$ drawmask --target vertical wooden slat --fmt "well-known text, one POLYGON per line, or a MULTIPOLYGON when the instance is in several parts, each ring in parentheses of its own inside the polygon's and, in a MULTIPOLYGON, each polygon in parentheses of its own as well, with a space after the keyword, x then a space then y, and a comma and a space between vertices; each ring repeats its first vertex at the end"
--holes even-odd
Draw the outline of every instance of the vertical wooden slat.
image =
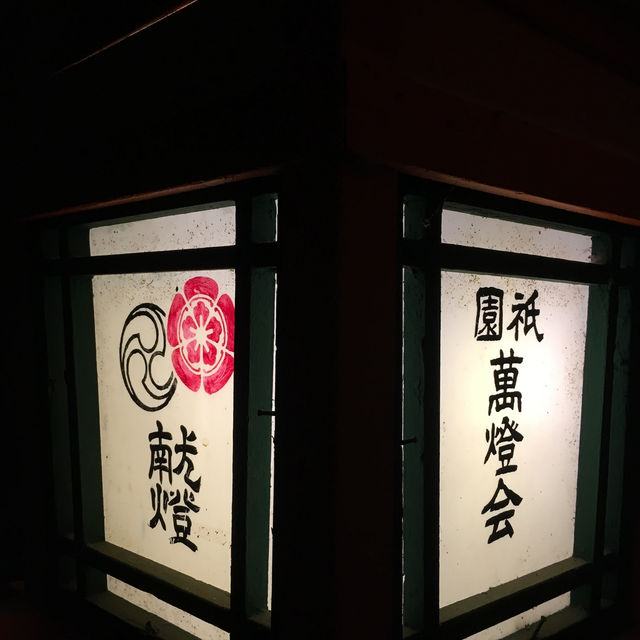
MULTIPOLYGON (((99 424, 94 319, 91 278, 67 276, 62 278, 63 312, 65 328, 65 360, 67 384, 69 426, 74 514, 74 536, 79 545, 104 539, 104 516, 103 512, 99 424)), ((89 253, 87 229, 80 229, 75 232, 72 239, 69 232, 63 233, 61 239, 61 258, 68 258, 72 252, 89 253)), ((79 593, 84 596, 102 590, 106 587, 104 578, 89 581, 86 566, 78 562, 77 584, 79 593)))
MULTIPOLYGON (((596 524, 594 538, 594 558, 595 574, 592 586, 591 601, 591 611, 598 611, 602 605, 601 600, 603 587, 604 569, 603 564, 606 524, 607 499, 609 475, 608 470, 609 460, 610 434, 612 415, 612 397, 614 377, 614 352, 617 339, 619 286, 612 275, 609 285, 609 301, 607 325, 606 354, 604 373, 604 387, 601 425, 601 431, 600 452, 598 470, 599 474, 596 509, 596 524)), ((617 236, 613 237, 612 264, 616 271, 620 261, 621 238, 617 236)))
POLYGON ((424 368, 424 406, 425 410, 424 425, 425 436, 424 445, 429 460, 424 464, 424 585, 424 629, 426 637, 436 637, 439 623, 439 533, 440 469, 440 364, 441 296, 440 246, 442 201, 439 197, 432 197, 427 200, 426 222, 427 230, 424 240, 425 280, 425 338, 423 346, 424 368))
POLYGON ((640 549, 638 545, 638 533, 640 529, 640 506, 637 489, 640 478, 640 467, 637 463, 637 453, 640 449, 640 430, 636 429, 640 421, 640 408, 635 396, 640 388, 640 371, 637 365, 640 360, 640 263, 638 254, 640 247, 640 243, 637 237, 633 239, 635 255, 631 262, 630 309, 631 318, 629 371, 628 386, 628 408, 625 439, 624 472, 624 487, 622 496, 621 515, 620 556, 624 561, 621 567, 618 593, 625 622, 633 624, 635 628, 640 628, 640 549))
MULTIPOLYGON (((606 357, 607 320, 609 313, 609 297, 607 285, 591 285, 589 289, 583 382, 577 484, 575 527, 574 538, 574 555, 590 561, 594 558, 596 522, 597 512, 598 473, 602 425, 604 382, 605 371, 602 365, 606 357)), ((576 599, 584 594, 574 594, 573 604, 586 604, 576 599)))
POLYGON ((246 604, 248 615, 267 609, 268 581, 271 457, 272 405, 272 381, 274 354, 273 350, 275 279, 275 269, 254 269, 251 276, 251 317, 250 322, 251 346, 249 388, 247 458, 247 540, 246 544, 247 562, 246 604))
POLYGON ((424 387, 425 383, 423 358, 425 295, 424 271, 418 268, 404 267, 403 385, 404 392, 402 445, 403 463, 403 496, 402 515, 404 592, 403 603, 403 625, 419 631, 424 626, 424 483, 424 387))
MULTIPOLYGON (((424 625, 424 455, 424 391, 425 387, 423 349, 425 334, 425 290, 424 269, 420 267, 405 267, 401 269, 402 275, 402 300, 398 301, 402 312, 402 368, 401 375, 402 397, 402 510, 401 518, 402 532, 403 626, 413 630, 422 630, 424 625)), ((403 203, 404 237, 418 240, 424 236, 425 198, 420 196, 404 196, 403 203)))
POLYGON ((96 542, 104 539, 104 525, 99 412, 92 278, 87 276, 70 278, 73 325, 73 339, 76 379, 76 403, 78 427, 78 442, 80 450, 80 467, 84 542, 96 542))
MULTIPOLYGON (((75 350, 73 330, 72 301, 70 277, 62 277, 62 304, 64 331, 65 355, 65 377, 68 407, 67 411, 69 423, 69 441, 71 468, 73 512, 74 516, 74 538, 78 544, 84 544, 85 540, 82 498, 80 449, 79 444, 79 430, 77 410, 75 358, 75 350)), ((77 566, 76 584, 78 592, 82 596, 86 595, 84 566, 78 561, 77 566)), ((60 254, 63 259, 69 257, 69 253, 66 234, 64 228, 60 233, 59 239, 60 245, 60 254)))
POLYGON ((249 395, 250 287, 249 246, 251 235, 251 210, 249 197, 243 196, 236 199, 236 242, 239 258, 236 270, 234 377, 233 436, 232 544, 231 549, 231 580, 232 640, 242 637, 242 626, 246 610, 246 581, 247 465, 248 399, 249 395))

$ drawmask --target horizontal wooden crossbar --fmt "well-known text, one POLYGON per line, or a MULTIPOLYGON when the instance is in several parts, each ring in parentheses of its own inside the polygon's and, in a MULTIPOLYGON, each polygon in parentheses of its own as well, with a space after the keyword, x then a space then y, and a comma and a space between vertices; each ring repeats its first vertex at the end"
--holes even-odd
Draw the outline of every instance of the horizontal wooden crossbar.
POLYGON ((572 557, 503 584, 440 609, 440 637, 449 639, 465 637, 491 626, 562 594, 588 581, 593 573, 593 564, 579 558, 572 557))

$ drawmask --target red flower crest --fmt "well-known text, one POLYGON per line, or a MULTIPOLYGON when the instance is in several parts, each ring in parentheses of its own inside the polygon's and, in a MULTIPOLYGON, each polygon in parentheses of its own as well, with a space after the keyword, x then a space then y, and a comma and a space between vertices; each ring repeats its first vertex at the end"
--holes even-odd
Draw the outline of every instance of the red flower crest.
POLYGON ((192 391, 198 391, 202 383, 207 393, 212 394, 222 388, 232 375, 234 366, 234 305, 228 294, 218 295, 218 286, 215 280, 207 277, 198 276, 190 279, 184 284, 184 295, 178 292, 174 298, 168 315, 167 334, 169 343, 173 348, 171 359, 176 373, 183 383, 192 391))

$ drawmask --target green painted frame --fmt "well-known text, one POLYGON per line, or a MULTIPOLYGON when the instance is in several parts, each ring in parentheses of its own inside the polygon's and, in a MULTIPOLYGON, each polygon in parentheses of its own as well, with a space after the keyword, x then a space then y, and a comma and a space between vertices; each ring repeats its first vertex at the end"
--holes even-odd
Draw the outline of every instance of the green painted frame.
MULTIPOLYGON (((33 222, 34 232, 40 236, 44 248, 40 270, 45 298, 49 364, 51 441, 59 520, 57 544, 61 567, 68 567, 59 579, 80 598, 127 621, 134 627, 156 618, 106 590, 106 574, 115 576, 229 632, 232 638, 269 637, 268 582, 272 437, 274 422, 275 295, 279 249, 277 239, 277 182, 271 179, 258 180, 136 203, 75 212, 62 219, 47 219, 33 222), (230 594, 104 541, 99 427, 91 278, 94 274, 197 269, 233 268, 236 272, 236 351, 234 395, 231 584, 230 594), (236 206, 236 244, 228 247, 89 257, 89 228, 109 222, 147 218, 170 211, 184 211, 223 201, 233 201, 236 206)), ((168 623, 162 624, 172 638, 193 637, 168 623)))
POLYGON ((572 591, 571 606, 545 620, 545 633, 584 633, 583 626, 603 619, 623 621, 628 613, 623 588, 630 542, 624 535, 622 519, 634 472, 628 463, 631 434, 625 427, 633 421, 633 407, 627 405, 631 349, 639 350, 637 341, 632 344, 633 326, 638 327, 638 230, 629 227, 499 197, 407 178, 402 188, 402 230, 400 234, 400 278, 403 295, 403 417, 402 421, 403 523, 402 576, 404 581, 403 620, 405 638, 464 638, 567 591, 572 591), (439 491, 440 277, 441 269, 547 278, 590 285, 574 549, 573 557, 480 594, 440 609, 438 605, 439 491), (600 261, 592 264, 442 244, 440 240, 441 215, 443 207, 592 234, 600 261))

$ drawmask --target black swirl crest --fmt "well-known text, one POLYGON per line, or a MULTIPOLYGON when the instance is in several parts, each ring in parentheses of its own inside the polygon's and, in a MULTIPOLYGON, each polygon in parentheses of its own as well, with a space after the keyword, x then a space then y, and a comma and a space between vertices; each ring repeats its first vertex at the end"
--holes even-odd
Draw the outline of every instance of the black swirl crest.
POLYGON ((157 411, 166 406, 175 392, 177 380, 172 369, 167 381, 161 384, 153 378, 153 365, 156 358, 164 358, 166 353, 165 312, 155 304, 143 303, 133 309, 124 323, 120 343, 120 364, 123 381, 132 400, 140 407, 148 411, 157 411), (140 359, 144 364, 144 371, 138 371, 133 380, 131 376, 133 359, 140 359))

